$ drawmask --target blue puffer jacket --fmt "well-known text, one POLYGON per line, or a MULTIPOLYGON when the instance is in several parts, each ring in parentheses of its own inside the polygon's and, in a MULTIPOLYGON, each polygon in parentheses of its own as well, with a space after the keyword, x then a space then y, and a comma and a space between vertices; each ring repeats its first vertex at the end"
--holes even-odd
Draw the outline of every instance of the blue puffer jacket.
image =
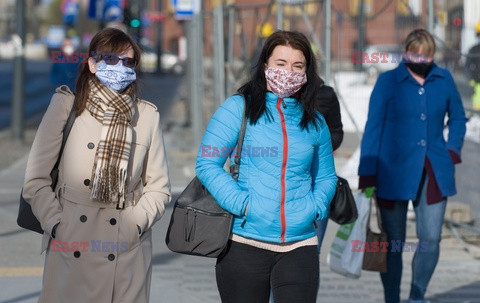
POLYGON ((236 145, 239 135, 244 108, 243 96, 235 95, 227 99, 210 120, 197 156, 196 172, 199 179, 218 202, 220 206, 234 215, 233 233, 248 238, 278 243, 302 240, 315 236, 314 221, 327 216, 327 208, 334 194, 337 180, 335 170, 329 131, 323 118, 319 113, 318 131, 312 124, 307 132, 298 126, 304 110, 295 98, 280 99, 270 92, 266 96, 267 109, 273 118, 269 121, 264 114, 255 125, 247 124, 241 160, 238 184, 222 167, 236 145))

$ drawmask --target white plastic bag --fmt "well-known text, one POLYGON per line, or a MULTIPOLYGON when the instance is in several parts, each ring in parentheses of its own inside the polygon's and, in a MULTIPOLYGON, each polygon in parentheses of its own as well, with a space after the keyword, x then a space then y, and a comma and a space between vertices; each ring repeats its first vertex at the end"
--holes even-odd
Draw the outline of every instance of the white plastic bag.
POLYGON ((365 241, 366 235, 366 229, 368 214, 370 207, 370 198, 366 198, 365 193, 359 192, 354 194, 354 196, 358 212, 358 217, 356 221, 350 224, 340 225, 336 235, 332 243, 327 259, 331 270, 344 276, 351 278, 357 278, 361 277, 363 258, 364 252, 357 249, 353 250, 352 240, 358 240, 362 245, 365 241))

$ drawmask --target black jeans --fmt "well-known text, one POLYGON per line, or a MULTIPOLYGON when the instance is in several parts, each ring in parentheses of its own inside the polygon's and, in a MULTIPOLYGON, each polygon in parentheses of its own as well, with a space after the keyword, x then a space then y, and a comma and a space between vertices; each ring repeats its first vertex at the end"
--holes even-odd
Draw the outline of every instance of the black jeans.
POLYGON ((217 286, 223 303, 232 303, 236 302, 243 303, 269 303, 270 291, 273 291, 274 303, 293 302, 316 302, 319 278, 319 259, 317 246, 305 246, 286 253, 278 253, 235 242, 230 240, 226 253, 217 259, 216 272, 217 286))

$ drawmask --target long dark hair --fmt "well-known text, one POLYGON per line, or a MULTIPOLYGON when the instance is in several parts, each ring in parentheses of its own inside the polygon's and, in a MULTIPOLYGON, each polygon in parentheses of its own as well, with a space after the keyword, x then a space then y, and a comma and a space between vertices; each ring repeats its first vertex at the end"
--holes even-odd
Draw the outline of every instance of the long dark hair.
MULTIPOLYGON (((98 32, 92 39, 88 49, 89 58, 92 57, 97 61, 101 61, 101 54, 120 54, 131 48, 133 49, 135 61, 138 67, 141 56, 141 49, 132 38, 122 31, 115 28, 107 28, 98 32)), ((79 66, 79 74, 76 82, 75 91, 75 104, 74 104, 77 116, 81 114, 85 108, 89 92, 90 91, 89 80, 95 78, 95 75, 90 71, 87 60, 79 66)), ((137 96, 138 86, 135 80, 131 85, 133 88, 133 93, 137 96)))
POLYGON ((305 35, 299 32, 278 30, 271 35, 266 41, 261 52, 258 60, 252 71, 251 79, 237 90, 246 97, 246 112, 251 124, 255 124, 261 116, 265 113, 269 119, 273 118, 266 108, 266 101, 267 85, 264 72, 265 66, 273 51, 278 46, 289 46, 302 52, 306 60, 306 69, 307 83, 305 83, 298 93, 298 99, 303 109, 303 115, 299 125, 303 129, 308 129, 308 126, 311 122, 317 129, 317 112, 315 104, 320 88, 324 84, 317 73, 316 59, 309 42, 305 35))

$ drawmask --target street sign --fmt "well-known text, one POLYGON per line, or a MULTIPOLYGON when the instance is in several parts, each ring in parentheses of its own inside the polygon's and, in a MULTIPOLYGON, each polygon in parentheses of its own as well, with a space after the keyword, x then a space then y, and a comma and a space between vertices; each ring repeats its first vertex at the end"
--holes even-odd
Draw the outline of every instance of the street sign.
POLYGON ((99 20, 101 20, 103 17, 103 13, 105 5, 106 0, 90 0, 89 2, 88 13, 88 17, 92 19, 99 20))
POLYGON ((201 4, 201 0, 172 0, 172 7, 174 8, 175 14, 175 18, 178 20, 191 20, 193 17, 194 13, 198 13, 200 10, 201 4))
POLYGON ((118 21, 122 21, 123 19, 123 5, 122 0, 107 0, 105 4, 105 6, 103 14, 103 20, 106 22, 118 21))
POLYGON ((106 22, 119 21, 123 20, 123 0, 90 0, 88 10, 88 17, 92 19, 104 21, 106 22))
POLYGON ((74 26, 76 23, 79 10, 79 5, 77 2, 73 1, 69 1, 64 3, 63 10, 63 21, 65 25, 70 26, 74 26))

